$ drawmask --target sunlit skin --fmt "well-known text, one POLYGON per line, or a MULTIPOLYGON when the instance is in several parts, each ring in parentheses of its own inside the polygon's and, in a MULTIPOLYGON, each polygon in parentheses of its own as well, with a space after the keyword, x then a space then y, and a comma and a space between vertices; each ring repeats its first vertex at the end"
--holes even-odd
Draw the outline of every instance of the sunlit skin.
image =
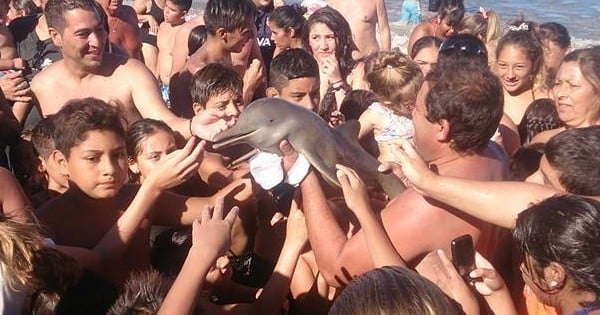
POLYGON ((512 95, 516 95, 533 88, 533 64, 532 62, 520 47, 513 45, 507 45, 499 52, 497 60, 497 74, 500 79, 505 91, 512 95))
POLYGON ((226 41, 229 51, 233 53, 237 53, 241 52, 244 47, 249 40, 253 37, 253 33, 250 27, 246 27, 244 28, 238 29, 231 32, 226 32, 226 41))
POLYGON ((104 48, 107 37, 106 31, 98 14, 92 11, 77 9, 67 11, 63 14, 65 18, 65 27, 60 33, 53 29, 50 33, 55 42, 61 49, 62 55, 70 58, 63 58, 67 61, 77 63, 76 67, 81 67, 89 71, 93 70, 99 67, 102 61, 104 48))
POLYGON ((429 73, 433 67, 437 62, 439 51, 438 47, 427 47, 420 50, 415 56, 413 60, 415 61, 423 73, 425 75, 429 73))
POLYGON ((135 173, 140 175, 140 183, 143 183, 147 177, 156 167, 166 155, 176 150, 177 148, 173 134, 161 130, 157 130, 153 134, 149 135, 144 139, 138 143, 138 147, 139 151, 133 160, 130 161, 130 169, 135 173))
POLYGON ((163 11, 164 20, 166 23, 173 24, 177 24, 175 25, 181 24, 185 22, 184 18, 187 12, 181 9, 171 1, 166 1, 165 4, 163 11))
POLYGON ((316 110, 319 104, 320 91, 319 90, 319 79, 314 77, 306 77, 289 80, 287 85, 281 89, 280 97, 286 100, 301 106, 312 111, 316 110))
POLYGON ((124 184, 127 178, 127 157, 124 140, 121 136, 112 131, 92 130, 84 135, 85 139, 80 143, 72 147, 69 152, 69 156, 59 162, 60 167, 63 174, 69 177, 69 184, 77 183, 77 187, 86 195, 94 199, 103 199, 115 197, 124 184))
POLYGON ((585 127, 597 124, 600 119, 600 97, 588 80, 583 75, 577 62, 573 61, 561 64, 554 84, 553 91, 559 118, 568 127, 576 128, 585 127))
POLYGON ((334 32, 326 25, 322 23, 315 23, 310 30, 309 37, 309 45, 312 53, 315 58, 320 64, 327 58, 335 54, 337 46, 337 38, 334 32))
POLYGON ((229 122, 236 119, 239 115, 244 106, 242 95, 230 91, 225 92, 209 98, 204 107, 197 103, 193 103, 193 108, 195 115, 199 115, 203 111, 206 109, 216 108, 217 109, 225 114, 222 118, 225 122, 229 122))

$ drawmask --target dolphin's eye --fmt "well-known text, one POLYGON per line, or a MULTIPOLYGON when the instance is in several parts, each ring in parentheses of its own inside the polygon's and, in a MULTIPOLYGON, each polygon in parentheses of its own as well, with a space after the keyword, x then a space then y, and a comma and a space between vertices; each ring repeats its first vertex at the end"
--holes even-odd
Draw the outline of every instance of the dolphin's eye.
POLYGON ((269 119, 269 123, 273 123, 273 119, 269 119))

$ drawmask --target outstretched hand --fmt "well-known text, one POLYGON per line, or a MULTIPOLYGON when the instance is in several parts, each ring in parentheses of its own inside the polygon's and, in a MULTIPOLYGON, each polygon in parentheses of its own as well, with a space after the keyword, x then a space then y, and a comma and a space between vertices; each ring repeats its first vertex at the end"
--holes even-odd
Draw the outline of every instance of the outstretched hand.
POLYGON ((224 198, 217 198, 214 208, 206 206, 201 213, 201 221, 195 220, 193 224, 192 239, 192 250, 200 251, 209 254, 214 259, 225 254, 231 245, 231 232, 234 222, 238 215, 239 207, 233 207, 223 219, 224 211, 224 198))
POLYGON ((396 144, 396 148, 393 152, 396 158, 399 163, 383 163, 379 166, 378 171, 383 172, 392 172, 403 181, 405 185, 410 186, 420 193, 423 193, 422 189, 428 185, 428 183, 435 179, 436 174, 432 171, 429 168, 425 162, 416 151, 412 143, 408 140, 404 139, 400 139, 396 144))
POLYGON ((225 120, 226 113, 216 108, 208 108, 192 118, 190 128, 192 135, 208 141, 214 141, 216 135, 234 125, 236 121, 235 119, 225 120))
POLYGON ((155 184, 159 189, 164 190, 178 185, 186 181, 194 174, 195 174, 204 156, 206 142, 202 141, 198 142, 196 138, 192 137, 187 142, 184 148, 172 152, 167 155, 161 160, 156 169, 151 172, 148 176, 148 181, 155 184))
POLYGON ((367 188, 365 184, 353 169, 339 164, 336 165, 337 170, 336 174, 342 189, 345 201, 349 209, 353 211, 357 216, 365 211, 371 211, 371 208, 367 188))

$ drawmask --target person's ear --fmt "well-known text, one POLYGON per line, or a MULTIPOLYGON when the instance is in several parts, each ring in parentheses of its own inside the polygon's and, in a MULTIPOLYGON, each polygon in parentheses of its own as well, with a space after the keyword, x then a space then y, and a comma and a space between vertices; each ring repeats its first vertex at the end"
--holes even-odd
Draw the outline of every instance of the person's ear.
POLYGON ((60 33, 55 29, 51 27, 49 27, 48 30, 50 37, 55 45, 59 48, 62 48, 62 37, 60 33))
POLYGON ((273 87, 268 87, 265 92, 267 97, 271 98, 275 97, 279 97, 279 92, 273 87))
POLYGON ((129 158, 128 159, 128 164, 129 170, 133 173, 137 175, 141 174, 140 173, 137 161, 135 159, 129 158))
POLYGON ((549 290, 558 290, 562 288, 566 280, 566 273, 563 267, 559 264, 555 262, 551 262, 548 266, 543 269, 543 274, 544 280, 549 290))
POLYGON ((291 38, 294 38, 296 34, 295 33, 295 29, 291 27, 289 27, 288 30, 288 32, 291 38))
POLYGON ((204 110, 206 109, 197 102, 193 102, 192 107, 195 116, 196 115, 197 115, 204 110))
POLYGON ((51 154, 49 159, 53 159, 52 160, 58 167, 59 172, 64 176, 69 177, 68 162, 67 158, 66 157, 63 153, 58 150, 53 150, 51 154))
POLYGON ((227 31, 223 28, 218 28, 215 32, 217 38, 226 42, 227 40, 227 31))
POLYGON ((435 133, 436 131, 436 140, 440 141, 441 142, 445 142, 450 141, 450 123, 445 119, 441 119, 435 124, 436 128, 435 133))

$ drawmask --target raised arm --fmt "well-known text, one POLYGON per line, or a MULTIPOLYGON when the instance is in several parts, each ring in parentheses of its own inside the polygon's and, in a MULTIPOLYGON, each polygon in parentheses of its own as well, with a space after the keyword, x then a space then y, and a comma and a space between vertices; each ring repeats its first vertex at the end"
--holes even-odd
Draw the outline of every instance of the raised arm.
POLYGON ((388 19, 386 6, 384 0, 377 0, 376 6, 377 14, 377 18, 378 22, 377 23, 379 31, 380 39, 380 43, 379 47, 381 51, 391 51, 391 36, 388 19))
POLYGON ((0 167, 0 181, 2 189, 0 189, 0 211, 7 216, 8 216, 19 222, 28 222, 32 220, 33 216, 31 211, 33 208, 25 193, 17 180, 11 172, 4 168, 0 167))
POLYGON ((513 228, 517 217, 519 213, 529 207, 531 203, 538 202, 561 192, 549 187, 531 183, 519 182, 485 182, 452 177, 440 176, 430 170, 411 144, 407 141, 401 141, 397 156, 402 168, 396 173, 400 177, 406 177, 413 188, 422 194, 440 201, 484 221, 507 228, 513 228))
POLYGON ((224 206, 222 198, 216 202, 212 216, 208 207, 203 210, 200 224, 197 220, 193 223, 192 244, 182 268, 173 285, 169 291, 159 310, 158 314, 192 314, 197 303, 197 298, 205 279, 207 273, 218 257, 225 254, 231 243, 231 232, 233 224, 238 213, 238 209, 234 208, 230 210, 225 218, 223 219, 224 206))
POLYGON ((191 120, 178 117, 169 110, 162 99, 158 84, 152 72, 142 63, 136 60, 129 59, 127 63, 128 71, 128 81, 131 85, 132 97, 134 103, 143 118, 151 118, 164 121, 174 130, 187 139, 193 134, 203 139, 210 140, 219 132, 228 128, 226 122, 220 118, 225 114, 216 109, 203 111, 200 115, 194 116, 191 120))
POLYGON ((374 267, 377 268, 385 266, 406 266, 406 265, 399 253, 395 249, 392 242, 383 227, 380 216, 376 215, 371 206, 365 184, 352 169, 341 165, 336 165, 337 170, 337 176, 342 188, 347 206, 354 212, 359 222, 365 238, 374 267))

